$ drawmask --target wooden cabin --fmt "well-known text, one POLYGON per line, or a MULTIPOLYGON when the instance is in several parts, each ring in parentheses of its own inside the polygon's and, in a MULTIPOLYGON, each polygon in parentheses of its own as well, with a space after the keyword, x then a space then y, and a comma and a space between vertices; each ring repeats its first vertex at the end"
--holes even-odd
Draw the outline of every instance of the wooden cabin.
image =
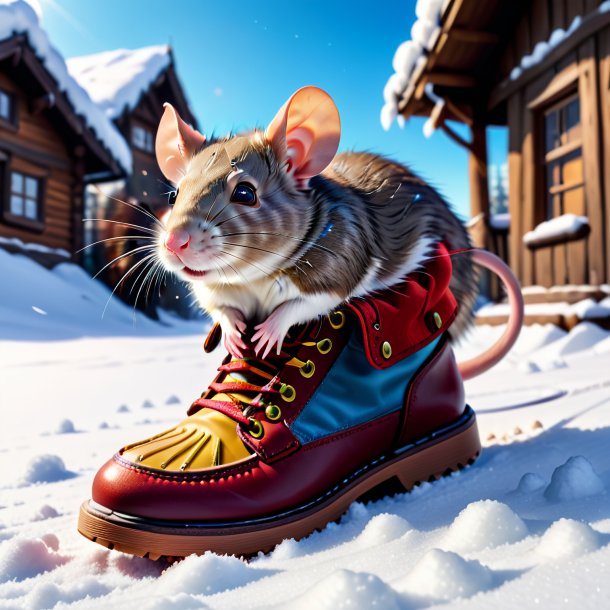
MULTIPOLYGON (((29 44, 29 36, 38 25, 30 14, 32 29, 15 33, 0 42, 0 246, 13 251, 23 252, 48 265, 70 258, 83 244, 82 214, 85 183, 92 175, 118 177, 125 174, 128 165, 111 148, 122 140, 112 125, 92 103, 82 99, 77 111, 73 102, 73 95, 78 88, 58 61, 59 54, 52 58, 53 73, 46 66, 53 49, 43 49, 42 53, 29 44), (100 138, 97 133, 107 129, 106 137, 100 138)), ((10 19, 13 13, 3 6, 2 19, 10 19)), ((36 30, 34 39, 40 44, 42 30, 36 30)))
POLYGON ((404 117, 428 116, 432 127, 442 129, 459 145, 468 150, 472 229, 477 245, 494 249, 509 262, 528 294, 537 294, 536 299, 574 301, 593 295, 602 298, 610 281, 610 3, 596 0, 541 0, 508 2, 501 0, 448 0, 438 3, 438 21, 430 31, 420 54, 396 96, 396 111, 404 117), (498 227, 490 216, 486 132, 489 126, 505 126, 508 130, 508 203, 511 224, 498 227), (457 121, 469 127, 470 138, 463 138, 447 121, 457 121))
POLYGON ((123 299, 144 309, 153 317, 157 303, 187 316, 192 313, 186 289, 171 276, 166 276, 164 287, 137 294, 152 264, 142 264, 137 271, 122 279, 148 252, 141 251, 132 256, 121 257, 130 250, 147 245, 148 229, 154 229, 156 223, 141 210, 149 212, 160 218, 168 209, 168 192, 174 189, 167 182, 158 167, 154 147, 157 127, 162 115, 164 102, 170 102, 185 120, 196 128, 197 123, 177 75, 173 53, 169 46, 163 45, 132 50, 122 49, 69 59, 67 63, 71 73, 116 126, 130 147, 133 160, 132 171, 122 180, 89 187, 87 191, 86 217, 106 219, 113 222, 95 221, 88 223, 86 236, 88 244, 109 238, 113 240, 88 250, 86 262, 88 269, 94 274, 114 259, 119 258, 99 276, 112 288, 120 282, 117 292, 123 299), (129 225, 140 225, 144 230, 139 230, 129 225), (136 237, 120 239, 128 234, 136 237))

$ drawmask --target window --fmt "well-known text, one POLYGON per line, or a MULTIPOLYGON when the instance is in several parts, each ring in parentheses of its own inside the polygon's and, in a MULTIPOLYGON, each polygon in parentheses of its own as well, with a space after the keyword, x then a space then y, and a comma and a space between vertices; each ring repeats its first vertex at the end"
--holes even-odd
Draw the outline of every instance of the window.
POLYGON ((12 216, 23 218, 35 222, 41 220, 41 179, 14 171, 10 173, 10 186, 8 211, 12 216))
POLYGON ((153 140, 153 136, 152 132, 142 127, 138 126, 134 126, 132 129, 132 142, 135 147, 146 152, 152 153, 154 151, 153 140))
POLYGON ((0 90, 0 119, 9 123, 14 123, 13 98, 8 92, 1 89, 0 90))
POLYGON ((570 213, 581 215, 585 214, 584 180, 582 150, 582 142, 579 99, 577 95, 572 95, 545 112, 544 122, 545 150, 545 162, 547 197, 547 219, 570 213))

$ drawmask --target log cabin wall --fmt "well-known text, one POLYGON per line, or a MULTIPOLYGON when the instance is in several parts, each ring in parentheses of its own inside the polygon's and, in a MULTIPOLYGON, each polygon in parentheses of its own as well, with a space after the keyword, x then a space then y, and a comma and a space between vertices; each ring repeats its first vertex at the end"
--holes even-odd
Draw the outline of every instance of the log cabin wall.
MULTIPOLYGON (((610 266, 610 250, 607 243, 610 233, 610 26, 599 28, 596 24, 608 17, 596 12, 600 2, 593 0, 534 0, 520 22, 500 62, 502 77, 506 79, 522 57, 532 54, 538 42, 547 41, 558 27, 566 31, 577 17, 584 23, 572 37, 574 44, 561 45, 531 70, 535 76, 524 80, 523 85, 513 90, 506 100, 509 135, 509 205, 511 216, 510 247, 510 264, 524 285, 558 286, 607 283, 610 266), (585 239, 532 250, 523 245, 523 235, 550 217, 569 212, 587 216, 591 227, 591 234, 585 239), (572 100, 578 100, 580 122, 574 137, 566 146, 550 151, 545 141, 545 122, 548 116, 572 100), (565 184, 548 186, 547 181, 554 170, 551 166, 555 152, 555 168, 566 155, 565 150, 580 157, 570 168, 572 179, 563 181, 569 185, 580 184, 566 197, 565 184), (556 200, 561 202, 555 211, 556 200), (558 53, 566 46, 566 53, 558 53)), ((568 171, 562 166, 561 175, 568 171)))
POLYGON ((15 103, 17 114, 17 129, 12 129, 0 123, 0 167, 2 182, 2 194, 0 200, 5 211, 5 200, 9 193, 8 179, 10 171, 20 172, 41 179, 42 191, 42 207, 40 221, 28 227, 21 225, 18 219, 8 219, 6 213, 0 214, 0 236, 12 238, 16 237, 24 242, 35 242, 51 248, 65 249, 70 253, 73 249, 73 221, 71 209, 71 201, 73 177, 73 165, 66 145, 44 112, 34 113, 30 110, 26 94, 15 85, 6 72, 0 69, 0 88, 10 93, 15 103))

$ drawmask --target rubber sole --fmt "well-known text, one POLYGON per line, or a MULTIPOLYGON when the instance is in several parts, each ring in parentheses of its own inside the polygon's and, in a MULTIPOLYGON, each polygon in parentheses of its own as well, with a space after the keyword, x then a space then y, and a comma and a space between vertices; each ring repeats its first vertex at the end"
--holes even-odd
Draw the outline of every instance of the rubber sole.
POLYGON ((378 460, 359 470, 332 491, 305 506, 268 518, 237 523, 185 523, 157 522, 114 512, 91 501, 86 501, 81 506, 78 523, 78 531, 87 538, 107 548, 155 560, 163 558, 173 559, 211 551, 221 554, 248 556, 269 551, 286 538, 299 539, 337 519, 346 511, 352 502, 391 481, 399 481, 402 488, 407 491, 424 481, 432 481, 473 463, 480 453, 481 446, 474 412, 470 408, 456 424, 378 460))

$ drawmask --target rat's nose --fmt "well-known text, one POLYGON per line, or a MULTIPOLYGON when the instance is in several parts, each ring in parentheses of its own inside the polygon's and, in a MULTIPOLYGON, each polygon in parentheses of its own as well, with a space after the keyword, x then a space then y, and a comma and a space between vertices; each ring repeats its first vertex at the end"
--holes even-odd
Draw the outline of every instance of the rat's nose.
POLYGON ((167 232, 164 242, 165 248, 171 252, 176 254, 187 249, 192 237, 186 230, 176 230, 167 232))

